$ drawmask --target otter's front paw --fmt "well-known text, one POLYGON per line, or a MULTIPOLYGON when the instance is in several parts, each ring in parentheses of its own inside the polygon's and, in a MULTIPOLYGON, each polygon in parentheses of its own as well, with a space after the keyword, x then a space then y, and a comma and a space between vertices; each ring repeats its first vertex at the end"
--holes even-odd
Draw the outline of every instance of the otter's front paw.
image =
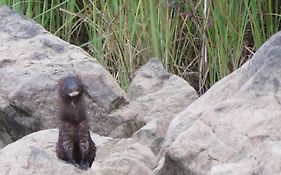
POLYGON ((83 170, 87 170, 89 167, 89 163, 85 161, 81 161, 80 165, 79 163, 79 168, 83 170))

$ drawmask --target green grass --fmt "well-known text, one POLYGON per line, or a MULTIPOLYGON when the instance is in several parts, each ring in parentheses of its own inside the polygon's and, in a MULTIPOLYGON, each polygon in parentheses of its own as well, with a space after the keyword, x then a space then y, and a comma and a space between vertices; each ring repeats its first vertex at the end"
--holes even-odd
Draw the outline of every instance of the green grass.
POLYGON ((207 15, 203 16, 204 0, 191 1, 179 0, 160 0, 156 1, 142 0, 117 0, 113 1, 101 0, 20 0, 0 0, 0 5, 7 5, 15 10, 28 16, 44 26, 48 30, 66 41, 77 45, 83 48, 101 63, 117 80, 122 87, 126 90, 135 71, 152 57, 160 57, 165 68, 187 80, 202 94, 216 82, 241 66, 246 61, 251 58, 254 52, 272 35, 280 29, 280 21, 281 2, 271 0, 236 0, 225 0, 207 1, 207 15), (208 52, 204 57, 205 48, 208 52))

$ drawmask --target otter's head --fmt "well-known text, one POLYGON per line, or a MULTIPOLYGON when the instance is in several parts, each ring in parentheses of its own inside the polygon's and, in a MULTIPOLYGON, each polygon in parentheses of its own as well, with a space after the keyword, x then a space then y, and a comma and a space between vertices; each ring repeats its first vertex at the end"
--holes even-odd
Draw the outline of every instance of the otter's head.
POLYGON ((60 97, 64 100, 73 101, 79 100, 82 96, 84 91, 84 87, 82 83, 81 79, 78 75, 74 74, 71 74, 59 80, 59 93, 60 97))

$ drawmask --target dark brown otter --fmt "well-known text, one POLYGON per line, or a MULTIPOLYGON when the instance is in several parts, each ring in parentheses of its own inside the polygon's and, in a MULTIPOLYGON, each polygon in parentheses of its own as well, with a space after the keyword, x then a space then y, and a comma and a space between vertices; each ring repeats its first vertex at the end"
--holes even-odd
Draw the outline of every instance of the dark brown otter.
POLYGON ((95 144, 92 140, 90 135, 88 122, 83 98, 84 88, 81 80, 79 76, 74 74, 72 74, 60 80, 59 81, 59 109, 58 113, 59 125, 59 135, 57 144, 56 149, 57 157, 70 163, 76 165, 78 164, 80 169, 86 169, 91 167, 96 155, 96 148, 95 144))

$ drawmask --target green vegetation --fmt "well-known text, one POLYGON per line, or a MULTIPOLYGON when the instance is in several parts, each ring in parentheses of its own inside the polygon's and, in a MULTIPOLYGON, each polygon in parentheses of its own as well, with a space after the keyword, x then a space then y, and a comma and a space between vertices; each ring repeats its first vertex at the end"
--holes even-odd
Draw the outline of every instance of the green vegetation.
POLYGON ((281 2, 272 0, 207 0, 207 8, 206 15, 204 15, 204 0, 176 0, 172 1, 162 0, 115 0, 111 1, 103 0, 0 0, 0 5, 6 5, 34 19, 48 30, 66 41, 80 46, 94 57, 110 71, 124 89, 126 89, 131 78, 136 70, 152 57, 160 57, 164 65, 168 70, 190 81, 201 94, 217 81, 224 77, 250 59, 255 51, 272 35, 280 29, 280 21, 281 2))

